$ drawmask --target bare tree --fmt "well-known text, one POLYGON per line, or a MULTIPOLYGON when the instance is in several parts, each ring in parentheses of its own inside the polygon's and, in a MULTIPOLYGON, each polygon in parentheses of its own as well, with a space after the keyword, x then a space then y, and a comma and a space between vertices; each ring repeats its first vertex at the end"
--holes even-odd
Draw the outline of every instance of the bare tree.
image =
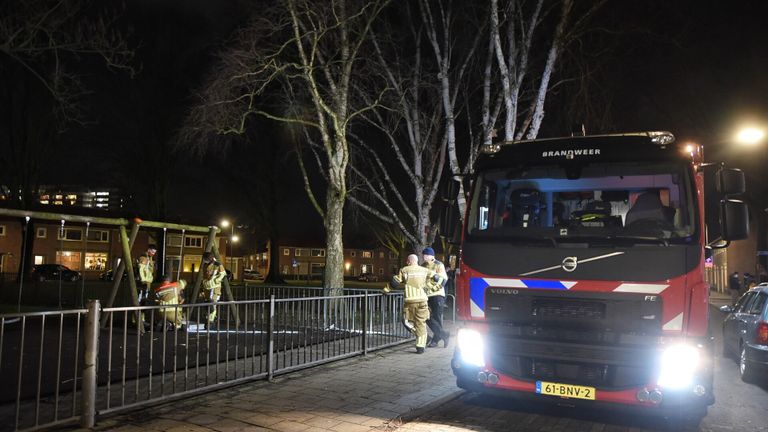
MULTIPOLYGON (((472 79, 467 73, 474 59, 477 48, 484 34, 484 19, 473 21, 471 11, 477 9, 475 4, 468 2, 464 4, 450 0, 418 0, 421 16, 437 67, 437 75, 444 118, 444 126, 450 171, 456 179, 462 175, 462 165, 458 159, 456 126, 457 108, 457 99, 460 94, 461 84, 464 79, 472 79), (476 30, 469 43, 460 43, 465 37, 468 27, 476 30), (464 6, 463 11, 459 6, 464 6), (460 9, 458 13, 455 8, 460 9)), ((464 191, 461 189, 457 200, 462 218, 466 204, 464 191)))
POLYGON ((94 7, 91 1, 6 0, 0 4, 0 81, 3 87, 0 93, 0 135, 8 151, 0 154, 0 169, 12 195, 12 202, 25 208, 33 203, 33 196, 39 185, 40 155, 56 141, 58 133, 71 123, 83 123, 87 119, 81 102, 88 90, 77 67, 90 57, 100 57, 109 68, 133 70, 130 65, 134 54, 120 32, 115 29, 116 14, 109 10, 94 7))
POLYGON ((187 140, 193 135, 205 134, 213 128, 219 133, 243 133, 249 115, 259 115, 284 123, 287 128, 298 131, 297 136, 305 136, 309 139, 298 143, 308 151, 300 152, 299 159, 308 196, 314 207, 323 219, 327 238, 326 266, 324 287, 334 293, 343 287, 343 212, 348 193, 347 186, 349 155, 349 136, 352 123, 369 106, 356 106, 350 98, 352 90, 360 78, 357 70, 372 24, 388 0, 349 3, 345 0, 333 0, 320 7, 311 0, 285 0, 259 9, 259 15, 235 36, 232 47, 222 52, 220 65, 213 72, 204 90, 200 106, 192 114, 185 135, 187 140), (317 185, 307 170, 303 157, 311 154, 324 180, 325 202, 317 198, 317 185), (273 98, 276 90, 288 98, 277 103, 273 98))
MULTIPOLYGON (((69 124, 86 122, 83 97, 88 91, 78 67, 93 57, 101 58, 109 68, 133 71, 130 65, 134 54, 120 32, 112 27, 117 15, 108 9, 95 9, 90 1, 7 0, 0 3, 0 145, 4 151, 0 152, 0 182, 8 187, 10 205, 26 209, 35 204, 45 157, 60 140, 61 133, 69 124)), ((22 267, 21 262, 31 262, 34 240, 34 220, 24 226, 24 258, 20 260, 19 277, 32 266, 22 267)))
MULTIPOLYGON (((424 64, 422 46, 424 39, 421 22, 414 22, 410 9, 396 11, 400 15, 407 15, 405 28, 399 27, 400 22, 385 26, 379 31, 372 33, 372 43, 375 54, 372 73, 380 76, 379 82, 388 89, 387 96, 375 109, 366 113, 365 118, 386 144, 370 143, 370 139, 355 139, 353 149, 357 151, 352 160, 352 179, 357 187, 351 190, 350 200, 369 216, 400 231, 413 251, 419 251, 434 241, 436 222, 433 207, 444 170, 446 157, 446 139, 441 127, 443 114, 438 89, 434 84, 433 69, 424 64)), ((359 92, 359 97, 370 101, 370 91, 366 89, 359 92)))
POLYGON ((408 253, 408 240, 402 230, 391 224, 376 222, 371 223, 371 231, 382 246, 383 246, 391 253, 398 257, 398 262, 402 263, 405 261, 405 257, 408 253))
MULTIPOLYGON (((490 144, 496 135, 497 123, 502 119, 505 140, 532 139, 537 136, 544 117, 546 96, 553 86, 551 82, 560 53, 605 1, 593 2, 575 12, 573 0, 492 0, 486 13, 487 32, 477 32, 488 38, 486 56, 482 67, 467 74, 465 67, 452 67, 449 60, 457 57, 465 59, 476 55, 477 42, 471 45, 462 52, 457 52, 456 36, 459 26, 466 26, 461 20, 453 19, 452 4, 450 0, 434 3, 421 0, 423 14, 437 62, 441 65, 440 84, 443 92, 450 170, 456 178, 470 173, 481 144, 490 144), (467 120, 468 138, 471 142, 464 155, 457 155, 456 136, 457 97, 462 86, 465 90, 464 108, 467 120), (473 119, 480 119, 479 137, 472 131, 473 119), (480 104, 472 103, 477 86, 481 88, 480 104), (539 52, 545 52, 546 56, 533 56, 539 52)), ((461 188, 457 201, 462 219, 466 205, 464 192, 461 188)))

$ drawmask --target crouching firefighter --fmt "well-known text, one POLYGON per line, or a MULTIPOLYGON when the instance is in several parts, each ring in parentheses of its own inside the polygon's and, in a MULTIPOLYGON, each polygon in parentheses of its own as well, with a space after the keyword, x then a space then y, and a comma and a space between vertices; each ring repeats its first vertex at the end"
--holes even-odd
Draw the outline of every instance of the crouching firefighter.
POLYGON ((384 289, 384 293, 388 293, 393 289, 399 289, 404 290, 404 324, 416 337, 416 354, 423 354, 427 340, 427 331, 426 322, 430 316, 426 290, 428 280, 432 280, 441 284, 443 278, 437 273, 429 269, 419 266, 417 255, 412 254, 407 257, 407 263, 384 289))
POLYGON ((177 282, 171 282, 171 276, 163 276, 163 282, 158 286, 154 290, 159 305, 168 306, 158 309, 158 325, 161 326, 169 325, 173 330, 184 330, 184 323, 183 310, 177 306, 183 303, 182 291, 186 288, 186 282, 182 279, 177 282))

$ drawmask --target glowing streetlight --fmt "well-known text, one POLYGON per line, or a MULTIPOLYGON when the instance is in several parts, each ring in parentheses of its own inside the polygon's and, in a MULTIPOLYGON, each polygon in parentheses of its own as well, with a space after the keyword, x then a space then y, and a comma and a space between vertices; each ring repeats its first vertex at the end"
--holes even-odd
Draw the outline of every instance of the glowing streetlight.
POLYGON ((736 136, 737 142, 744 144, 750 145, 754 145, 762 141, 765 137, 765 131, 762 129, 754 127, 745 127, 738 132, 736 136))
POLYGON ((233 244, 239 241, 239 237, 235 235, 234 231, 235 227, 234 222, 231 222, 227 219, 222 219, 220 222, 221 227, 224 228, 230 227, 229 253, 228 255, 229 267, 231 271, 234 260, 232 256, 234 252, 233 251, 233 244))

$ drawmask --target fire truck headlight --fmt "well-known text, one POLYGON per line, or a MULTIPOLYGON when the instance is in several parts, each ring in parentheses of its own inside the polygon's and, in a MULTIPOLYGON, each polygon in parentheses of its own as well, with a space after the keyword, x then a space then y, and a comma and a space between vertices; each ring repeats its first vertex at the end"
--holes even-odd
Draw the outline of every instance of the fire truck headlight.
POLYGON ((693 384, 693 378, 697 369, 699 361, 699 350, 693 346, 680 344, 672 346, 668 348, 662 353, 660 365, 661 367, 657 384, 662 387, 673 389, 678 389, 688 387, 693 384))
POLYGON ((470 365, 481 367, 485 365, 484 358, 484 342, 481 334, 477 331, 469 329, 460 329, 458 333, 458 347, 460 351, 462 361, 470 365))

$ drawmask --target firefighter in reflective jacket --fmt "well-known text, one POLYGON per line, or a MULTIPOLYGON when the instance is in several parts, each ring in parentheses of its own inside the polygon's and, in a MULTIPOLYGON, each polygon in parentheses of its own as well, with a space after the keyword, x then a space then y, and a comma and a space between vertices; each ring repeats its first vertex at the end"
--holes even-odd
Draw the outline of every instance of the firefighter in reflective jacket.
POLYGON ((407 263, 384 289, 385 294, 394 289, 404 289, 404 324, 416 337, 416 352, 419 354, 423 353, 426 345, 427 337, 426 321, 430 318, 429 308, 427 302, 428 298, 425 290, 429 279, 441 283, 442 277, 433 271, 419 266, 417 255, 412 254, 407 257, 407 263))
POLYGON ((163 307, 158 310, 159 314, 158 319, 161 324, 170 323, 175 331, 183 328, 183 311, 177 306, 183 303, 183 299, 180 293, 186 288, 186 282, 182 279, 177 282, 170 282, 170 276, 164 276, 163 281, 159 286, 155 287, 154 291, 159 305, 166 306, 174 306, 172 307, 163 307))
POLYGON ((428 247, 423 250, 422 254, 424 261, 422 265, 426 268, 438 273, 442 278, 442 282, 436 282, 430 279, 427 283, 426 291, 428 296, 428 304, 430 311, 430 317, 427 321, 427 326, 431 329, 433 334, 432 338, 428 343, 428 347, 434 347, 438 346, 438 342, 443 341, 443 347, 447 347, 450 335, 443 327, 443 312, 446 298, 445 287, 447 280, 447 273, 443 263, 435 259, 435 253, 433 248, 428 247))
POLYGON ((139 259, 139 274, 142 285, 139 295, 139 304, 145 304, 149 294, 152 292, 151 285, 154 280, 154 273, 155 269, 154 264, 154 257, 156 253, 156 249, 154 245, 150 245, 147 250, 146 254, 142 255, 139 259))
POLYGON ((226 270, 222 264, 215 260, 212 252, 206 252, 203 256, 203 261, 205 265, 204 269, 204 278, 202 283, 201 300, 213 303, 212 310, 208 316, 208 323, 211 324, 215 322, 217 311, 216 304, 221 296, 221 285, 223 280, 226 276, 226 270))

